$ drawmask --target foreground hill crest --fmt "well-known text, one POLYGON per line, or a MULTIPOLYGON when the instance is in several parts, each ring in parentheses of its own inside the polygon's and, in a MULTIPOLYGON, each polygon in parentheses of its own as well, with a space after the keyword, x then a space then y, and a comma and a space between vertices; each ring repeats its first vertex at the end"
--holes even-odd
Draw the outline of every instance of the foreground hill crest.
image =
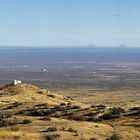
POLYGON ((55 105, 63 103, 73 102, 72 100, 62 96, 62 95, 52 93, 48 90, 40 88, 34 85, 28 84, 22 84, 22 83, 14 85, 13 83, 11 84, 6 85, 1 88, 0 93, 1 99, 0 97, 0 102, 9 102, 7 103, 14 102, 34 102, 36 103, 41 102, 48 103, 50 105, 55 105))

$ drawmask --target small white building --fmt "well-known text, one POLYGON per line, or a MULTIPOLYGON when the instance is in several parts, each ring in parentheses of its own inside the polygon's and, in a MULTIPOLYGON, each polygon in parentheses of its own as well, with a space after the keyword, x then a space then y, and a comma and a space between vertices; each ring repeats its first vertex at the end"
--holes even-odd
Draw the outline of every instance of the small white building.
POLYGON ((23 83, 19 80, 14 80, 14 83, 12 84, 17 85, 23 83))
POLYGON ((48 71, 46 69, 42 69, 43 73, 44 72, 48 71))

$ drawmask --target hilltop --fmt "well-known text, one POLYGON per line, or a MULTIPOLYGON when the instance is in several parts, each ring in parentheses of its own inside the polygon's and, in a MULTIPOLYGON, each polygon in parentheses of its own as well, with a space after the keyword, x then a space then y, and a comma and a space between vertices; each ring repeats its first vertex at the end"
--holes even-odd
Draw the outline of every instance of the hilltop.
POLYGON ((7 140, 7 139, 36 140, 72 140, 112 140, 113 137, 116 140, 122 139, 125 140, 135 140, 140 138, 140 123, 139 125, 140 119, 139 120, 140 113, 140 108, 138 107, 126 108, 106 106, 102 104, 98 105, 83 104, 69 97, 61 96, 63 95, 53 93, 48 90, 40 88, 36 86, 29 84, 18 84, 16 85, 10 84, 0 88, 0 138, 0 139, 7 140))
POLYGON ((64 97, 58 94, 51 93, 49 90, 42 89, 36 86, 28 84, 20 84, 16 85, 10 84, 1 88, 0 93, 1 97, 0 102, 5 102, 9 103, 20 102, 28 104, 29 103, 33 103, 37 104, 41 102, 42 103, 47 103, 49 105, 58 105, 62 103, 69 103, 73 102, 72 100, 64 97))

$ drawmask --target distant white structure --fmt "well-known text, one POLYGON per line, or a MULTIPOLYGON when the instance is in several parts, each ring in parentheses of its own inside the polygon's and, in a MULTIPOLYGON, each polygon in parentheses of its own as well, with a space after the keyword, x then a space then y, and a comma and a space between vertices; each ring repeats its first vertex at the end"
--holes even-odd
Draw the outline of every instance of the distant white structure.
POLYGON ((19 80, 14 80, 14 83, 12 84, 17 85, 23 83, 19 80))
POLYGON ((44 72, 48 71, 46 69, 42 69, 43 73, 44 72))

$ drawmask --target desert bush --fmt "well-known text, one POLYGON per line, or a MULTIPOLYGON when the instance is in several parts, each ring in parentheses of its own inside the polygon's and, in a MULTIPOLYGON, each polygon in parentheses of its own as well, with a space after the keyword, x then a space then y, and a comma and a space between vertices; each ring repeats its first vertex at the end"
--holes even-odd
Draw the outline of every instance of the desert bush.
POLYGON ((129 109, 132 111, 140 111, 140 107, 134 107, 129 109))
POLYGON ((88 107, 83 110, 90 110, 90 107, 88 107))
POLYGON ((54 109, 33 109, 29 110, 28 108, 27 113, 26 115, 33 116, 45 116, 50 115, 56 112, 55 111, 54 109))
POLYGON ((96 106, 100 109, 105 109, 107 107, 105 105, 101 104, 96 106))
POLYGON ((52 132, 57 131, 57 127, 49 127, 47 130, 47 132, 52 132))
POLYGON ((48 106, 48 103, 41 103, 43 104, 39 104, 35 105, 35 107, 46 106, 48 106))
POLYGON ((109 113, 103 114, 103 115, 98 118, 100 118, 104 120, 113 119, 120 117, 120 114, 125 112, 126 111, 122 108, 118 107, 116 107, 112 108, 112 109, 109 113))
POLYGON ((13 125, 10 121, 6 120, 2 120, 1 122, 0 120, 0 127, 10 126, 13 125))
POLYGON ((93 117, 95 116, 91 117, 85 118, 85 121, 95 122, 102 121, 102 119, 101 118, 93 117))
POLYGON ((25 113, 27 111, 23 110, 18 110, 20 111, 16 111, 13 115, 21 115, 25 113))
POLYGON ((117 116, 111 113, 108 113, 104 114, 98 118, 101 119, 106 120, 118 118, 120 116, 117 116))
POLYGON ((15 139, 19 140, 20 138, 20 136, 14 136, 14 139, 17 140, 15 139))
POLYGON ((57 140, 55 139, 61 136, 58 134, 54 134, 52 135, 46 135, 44 139, 45 140, 57 140))
POLYGON ((78 136, 78 134, 76 133, 72 136, 78 136))
POLYGON ((62 103, 59 105, 64 106, 66 105, 66 103, 62 103))
POLYGON ((54 98, 56 97, 52 94, 47 95, 52 98, 54 98))
POLYGON ((90 112, 86 114, 83 115, 86 116, 95 116, 96 114, 92 112, 90 112))
POLYGON ((93 137, 88 140, 97 140, 99 139, 93 137))
POLYGON ((76 130, 72 128, 68 128, 68 131, 73 133, 77 133, 77 130, 76 130))
POLYGON ((35 93, 42 94, 43 94, 43 91, 38 91, 35 93))
POLYGON ((3 119, 5 120, 1 120, 0 123, 0 127, 10 126, 15 125, 19 123, 18 121, 11 121, 7 119, 3 119))
POLYGON ((125 112, 125 110, 123 108, 119 107, 114 107, 113 109, 112 107, 111 114, 116 115, 118 115, 125 112))
POLYGON ((19 127, 11 127, 11 130, 14 131, 19 131, 19 127))
POLYGON ((94 105, 89 106, 92 108, 93 108, 97 107, 94 105))
POLYGON ((119 135, 115 133, 116 134, 111 134, 113 135, 106 139, 107 140, 120 140, 120 136, 119 135))
POLYGON ((63 106, 55 106, 53 109, 53 110, 58 111, 64 111, 66 108, 63 106))
POLYGON ((71 103, 69 102, 66 104, 69 106, 71 106, 71 103))
POLYGON ((21 122, 19 123, 22 124, 27 124, 32 123, 32 121, 27 119, 26 119, 21 122))
POLYGON ((0 127, 9 126, 14 125, 15 124, 14 120, 13 122, 8 119, 12 116, 12 114, 5 112, 1 112, 0 115, 0 127))
POLYGON ((12 104, 5 109, 12 109, 21 105, 22 105, 22 103, 16 102, 12 104))
POLYGON ((82 107, 75 105, 70 108, 72 109, 80 109, 82 107))
POLYGON ((51 118, 47 116, 45 117, 39 119, 39 120, 50 121, 51 119, 51 118))
POLYGON ((71 116, 69 116, 68 119, 73 120, 79 121, 83 121, 84 119, 84 117, 83 116, 73 115, 71 116))
POLYGON ((140 116, 140 110, 136 110, 131 112, 130 111, 127 115, 126 113, 125 116, 140 116))
POLYGON ((0 120, 9 118, 13 115, 7 112, 0 112, 0 120))

